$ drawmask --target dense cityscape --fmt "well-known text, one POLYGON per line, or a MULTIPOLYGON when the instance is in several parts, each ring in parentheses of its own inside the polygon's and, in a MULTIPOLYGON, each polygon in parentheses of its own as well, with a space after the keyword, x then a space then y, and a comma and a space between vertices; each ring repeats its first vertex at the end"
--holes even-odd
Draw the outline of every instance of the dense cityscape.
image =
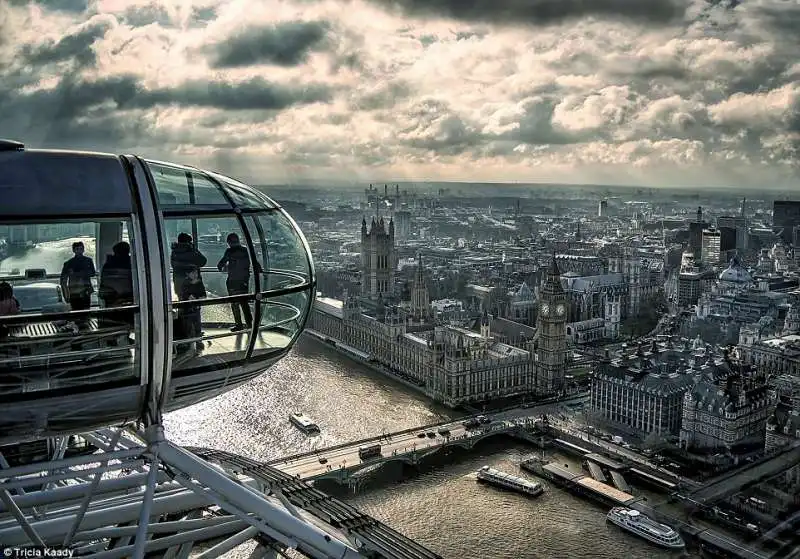
MULTIPOLYGON (((544 399, 584 394, 581 429, 638 453, 654 466, 665 466, 676 479, 686 476, 699 483, 797 445, 800 434, 797 357, 800 346, 800 285, 794 248, 800 239, 800 202, 717 196, 698 207, 699 198, 680 191, 633 191, 615 196, 575 187, 573 196, 545 198, 532 188, 514 196, 466 196, 419 185, 369 185, 362 194, 296 204, 292 209, 309 239, 318 273, 317 299, 306 332, 446 406, 478 411, 544 399)), ((699 508, 701 516, 738 534, 795 534, 800 478, 796 455, 786 455, 771 475, 755 479, 699 508)))

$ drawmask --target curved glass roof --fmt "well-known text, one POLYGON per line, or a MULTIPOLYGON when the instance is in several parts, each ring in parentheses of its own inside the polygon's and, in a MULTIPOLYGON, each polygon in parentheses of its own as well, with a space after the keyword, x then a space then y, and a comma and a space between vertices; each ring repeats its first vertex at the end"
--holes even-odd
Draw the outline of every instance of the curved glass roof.
POLYGON ((131 189, 121 161, 117 156, 92 153, 35 150, 31 151, 0 151, 0 198, 14 203, 3 204, 2 214, 4 218, 24 217, 50 217, 67 218, 74 215, 99 214, 129 214, 133 211, 131 189))

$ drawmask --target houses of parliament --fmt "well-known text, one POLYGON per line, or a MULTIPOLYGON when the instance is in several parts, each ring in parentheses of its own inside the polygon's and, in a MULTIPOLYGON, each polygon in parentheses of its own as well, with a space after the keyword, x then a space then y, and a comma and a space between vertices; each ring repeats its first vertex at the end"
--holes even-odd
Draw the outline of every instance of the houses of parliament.
POLYGON ((361 293, 349 293, 341 300, 323 297, 316 298, 308 326, 309 333, 338 346, 344 351, 422 391, 429 397, 447 406, 454 407, 522 395, 545 396, 563 391, 567 366, 567 297, 560 280, 560 272, 554 257, 540 291, 537 327, 534 335, 528 339, 509 341, 507 337, 493 333, 494 318, 484 309, 480 317, 445 323, 434 316, 423 272, 423 261, 419 255, 410 300, 397 302, 395 279, 397 260, 395 248, 395 227, 392 219, 373 218, 369 224, 363 219, 361 227, 361 293))

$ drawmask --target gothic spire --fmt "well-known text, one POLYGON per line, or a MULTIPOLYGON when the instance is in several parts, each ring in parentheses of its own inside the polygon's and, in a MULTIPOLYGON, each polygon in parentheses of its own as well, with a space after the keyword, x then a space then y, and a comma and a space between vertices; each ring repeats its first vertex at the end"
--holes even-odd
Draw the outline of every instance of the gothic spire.
POLYGON ((552 260, 550 265, 548 269, 548 276, 553 276, 560 277, 560 271, 558 267, 556 258, 556 254, 555 249, 552 254, 552 260))

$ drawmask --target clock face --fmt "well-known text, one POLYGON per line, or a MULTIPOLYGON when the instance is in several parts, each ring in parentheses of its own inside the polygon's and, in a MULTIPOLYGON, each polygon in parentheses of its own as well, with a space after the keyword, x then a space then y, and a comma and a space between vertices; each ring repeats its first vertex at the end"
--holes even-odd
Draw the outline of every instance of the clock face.
POLYGON ((549 313, 549 304, 546 303, 542 305, 542 314, 544 315, 548 315, 549 313))
POLYGON ((565 312, 565 308, 563 304, 559 304, 556 308, 556 312, 558 316, 563 316, 565 312))

